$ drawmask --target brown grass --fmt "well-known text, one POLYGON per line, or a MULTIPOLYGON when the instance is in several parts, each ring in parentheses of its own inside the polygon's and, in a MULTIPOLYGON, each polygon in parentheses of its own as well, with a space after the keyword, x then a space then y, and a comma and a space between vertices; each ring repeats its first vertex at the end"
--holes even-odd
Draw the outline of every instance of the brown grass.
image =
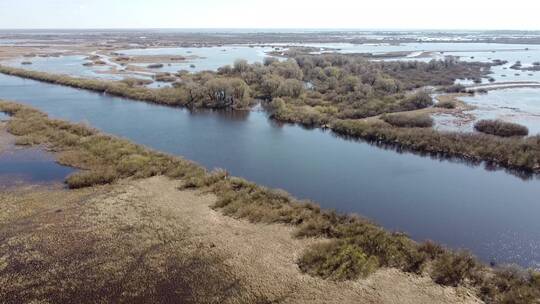
POLYGON ((481 120, 476 122, 474 126, 475 130, 484 133, 503 137, 522 136, 527 136, 529 132, 528 128, 524 126, 514 123, 506 122, 499 120, 481 120))
POLYGON ((434 123, 432 118, 427 114, 408 114, 401 113, 397 114, 385 114, 381 116, 382 120, 396 127, 417 128, 427 128, 432 127, 434 123))
POLYGON ((0 279, 0 302, 8 303, 232 303, 241 299, 245 292, 223 262, 223 257, 198 246, 197 242, 190 238, 189 229, 183 223, 167 221, 168 217, 160 213, 155 208, 142 206, 135 201, 114 213, 107 213, 107 200, 114 196, 107 187, 78 191, 66 191, 34 190, 0 194, 2 209, 0 213, 0 249, 1 264, 0 279), (125 214, 127 209, 136 221, 125 214))

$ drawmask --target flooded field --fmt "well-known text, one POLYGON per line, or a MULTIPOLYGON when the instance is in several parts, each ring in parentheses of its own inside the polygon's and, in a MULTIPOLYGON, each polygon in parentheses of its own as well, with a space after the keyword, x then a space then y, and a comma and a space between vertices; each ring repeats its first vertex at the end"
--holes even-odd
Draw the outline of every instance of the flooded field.
POLYGON ((485 94, 476 94, 473 96, 460 97, 459 99, 476 108, 472 110, 463 112, 458 116, 454 116, 446 114, 437 114, 433 116, 435 120, 437 129, 441 130, 467 132, 474 132, 473 124, 477 121, 483 119, 498 119, 509 122, 518 123, 527 127, 530 135, 540 134, 540 89, 532 88, 514 88, 508 89, 492 90, 485 94))
MULTIPOLYGON (((198 47, 176 48, 154 48, 140 49, 120 50, 116 52, 125 55, 179 55, 184 56, 188 59, 184 62, 171 64, 167 64, 162 68, 157 69, 163 72, 177 72, 180 70, 196 71, 211 70, 216 70, 220 67, 233 64, 235 60, 240 59, 246 60, 250 63, 261 62, 273 48, 256 46, 217 46, 213 47, 198 47)), ((147 64, 141 66, 146 66, 147 64)))
POLYGON ((83 65, 88 62, 87 56, 77 55, 66 55, 68 56, 48 57, 41 57, 19 58, 3 62, 1 63, 13 67, 58 74, 64 74, 78 77, 95 78, 115 80, 121 80, 123 76, 106 73, 110 68, 109 66, 87 66, 83 65))

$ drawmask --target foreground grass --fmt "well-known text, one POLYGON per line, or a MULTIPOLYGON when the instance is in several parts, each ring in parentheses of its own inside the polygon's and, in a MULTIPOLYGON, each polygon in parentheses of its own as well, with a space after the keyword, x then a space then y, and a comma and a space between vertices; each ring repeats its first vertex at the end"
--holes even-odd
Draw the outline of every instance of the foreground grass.
POLYGON ((537 303, 540 298, 540 273, 511 268, 491 268, 482 264, 466 252, 454 252, 430 242, 419 244, 402 234, 389 232, 363 218, 339 214, 321 209, 312 203, 299 201, 284 192, 259 186, 240 178, 232 177, 223 171, 210 172, 191 162, 151 150, 122 139, 102 134, 85 126, 47 118, 45 114, 31 108, 14 103, 0 102, 0 111, 6 112, 13 117, 8 123, 8 131, 18 136, 18 143, 26 145, 43 145, 59 153, 59 163, 84 169, 68 178, 66 182, 71 189, 109 183, 124 178, 143 178, 158 175, 184 180, 183 188, 196 188, 214 193, 219 198, 214 207, 227 215, 256 222, 289 224, 296 226, 296 237, 319 237, 329 239, 323 243, 309 248, 297 262, 303 272, 335 280, 348 280, 367 276, 379 267, 391 267, 418 274, 428 274, 439 284, 454 286, 462 285, 473 287, 481 298, 489 303, 537 303))
POLYGON ((200 240, 194 240, 190 229, 181 218, 164 215, 157 205, 142 204, 135 195, 117 197, 130 192, 124 187, 105 187, 75 191, 55 190, 39 188, 0 191, 0 303, 156 303, 211 304, 234 303, 253 303, 259 299, 243 286, 224 261, 225 257, 219 252, 200 246, 200 240))

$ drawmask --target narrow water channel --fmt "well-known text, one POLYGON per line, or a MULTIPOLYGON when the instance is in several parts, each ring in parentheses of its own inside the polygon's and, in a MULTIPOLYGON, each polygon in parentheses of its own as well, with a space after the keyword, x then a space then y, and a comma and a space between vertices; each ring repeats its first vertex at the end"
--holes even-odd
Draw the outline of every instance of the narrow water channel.
POLYGON ((404 231, 417 240, 432 239, 455 248, 467 248, 486 261, 519 263, 524 266, 540 267, 540 200, 540 183, 537 177, 525 179, 501 170, 486 170, 484 166, 455 161, 442 160, 384 149, 362 142, 346 140, 320 130, 308 130, 294 125, 281 125, 271 121, 261 112, 217 112, 205 111, 194 113, 185 110, 126 100, 80 90, 0 75, 0 98, 18 101, 41 109, 53 117, 78 122, 85 122, 108 133, 122 136, 144 145, 193 160, 209 168, 224 168, 233 174, 270 187, 281 188, 300 198, 315 200, 324 207, 344 212, 355 212, 370 218, 389 229, 404 231))

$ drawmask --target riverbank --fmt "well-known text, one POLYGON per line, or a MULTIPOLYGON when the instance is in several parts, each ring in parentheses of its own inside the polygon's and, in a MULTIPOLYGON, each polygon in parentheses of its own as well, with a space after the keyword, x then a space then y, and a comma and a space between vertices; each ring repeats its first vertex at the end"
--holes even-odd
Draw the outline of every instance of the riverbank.
POLYGON ((448 303, 479 303, 471 290, 463 287, 444 287, 436 284, 427 276, 408 274, 394 268, 381 268, 365 279, 340 282, 313 277, 300 272, 296 263, 303 252, 323 240, 315 238, 293 238, 295 229, 289 225, 256 223, 227 216, 214 208, 220 197, 205 190, 179 190, 186 182, 161 176, 140 179, 127 178, 112 184, 69 190, 61 187, 23 186, 0 192, 0 237, 5 240, 0 246, 0 297, 9 302, 49 301, 58 303, 71 302, 167 302, 179 300, 183 303, 249 303, 262 302, 285 303, 448 303))
POLYGON ((535 286, 536 274, 525 275, 519 278, 511 277, 505 268, 491 270, 465 253, 453 253, 431 243, 418 244, 401 234, 387 232, 362 218, 339 215, 333 212, 325 211, 314 205, 296 200, 285 193, 261 187, 238 178, 231 177, 224 171, 209 172, 190 162, 141 147, 120 139, 102 134, 87 127, 49 119, 41 113, 24 106, 4 102, 0 104, 2 110, 13 115, 8 127, 11 132, 19 136, 19 143, 45 145, 59 154, 59 162, 87 170, 71 175, 66 181, 71 188, 87 187, 102 184, 115 184, 127 179, 142 179, 163 174, 182 183, 182 190, 197 189, 216 195, 217 200, 212 207, 234 218, 245 218, 254 223, 287 224, 294 226, 294 236, 302 238, 321 237, 331 239, 327 244, 312 244, 296 259, 300 270, 311 275, 338 281, 355 281, 362 277, 370 278, 381 269, 392 269, 431 277, 440 284, 478 288, 478 295, 489 303, 502 303, 505 299, 521 297, 526 301, 540 290, 535 286), (514 288, 501 290, 495 282, 501 280, 514 288), (526 292, 523 296, 514 293, 517 288, 526 292))

